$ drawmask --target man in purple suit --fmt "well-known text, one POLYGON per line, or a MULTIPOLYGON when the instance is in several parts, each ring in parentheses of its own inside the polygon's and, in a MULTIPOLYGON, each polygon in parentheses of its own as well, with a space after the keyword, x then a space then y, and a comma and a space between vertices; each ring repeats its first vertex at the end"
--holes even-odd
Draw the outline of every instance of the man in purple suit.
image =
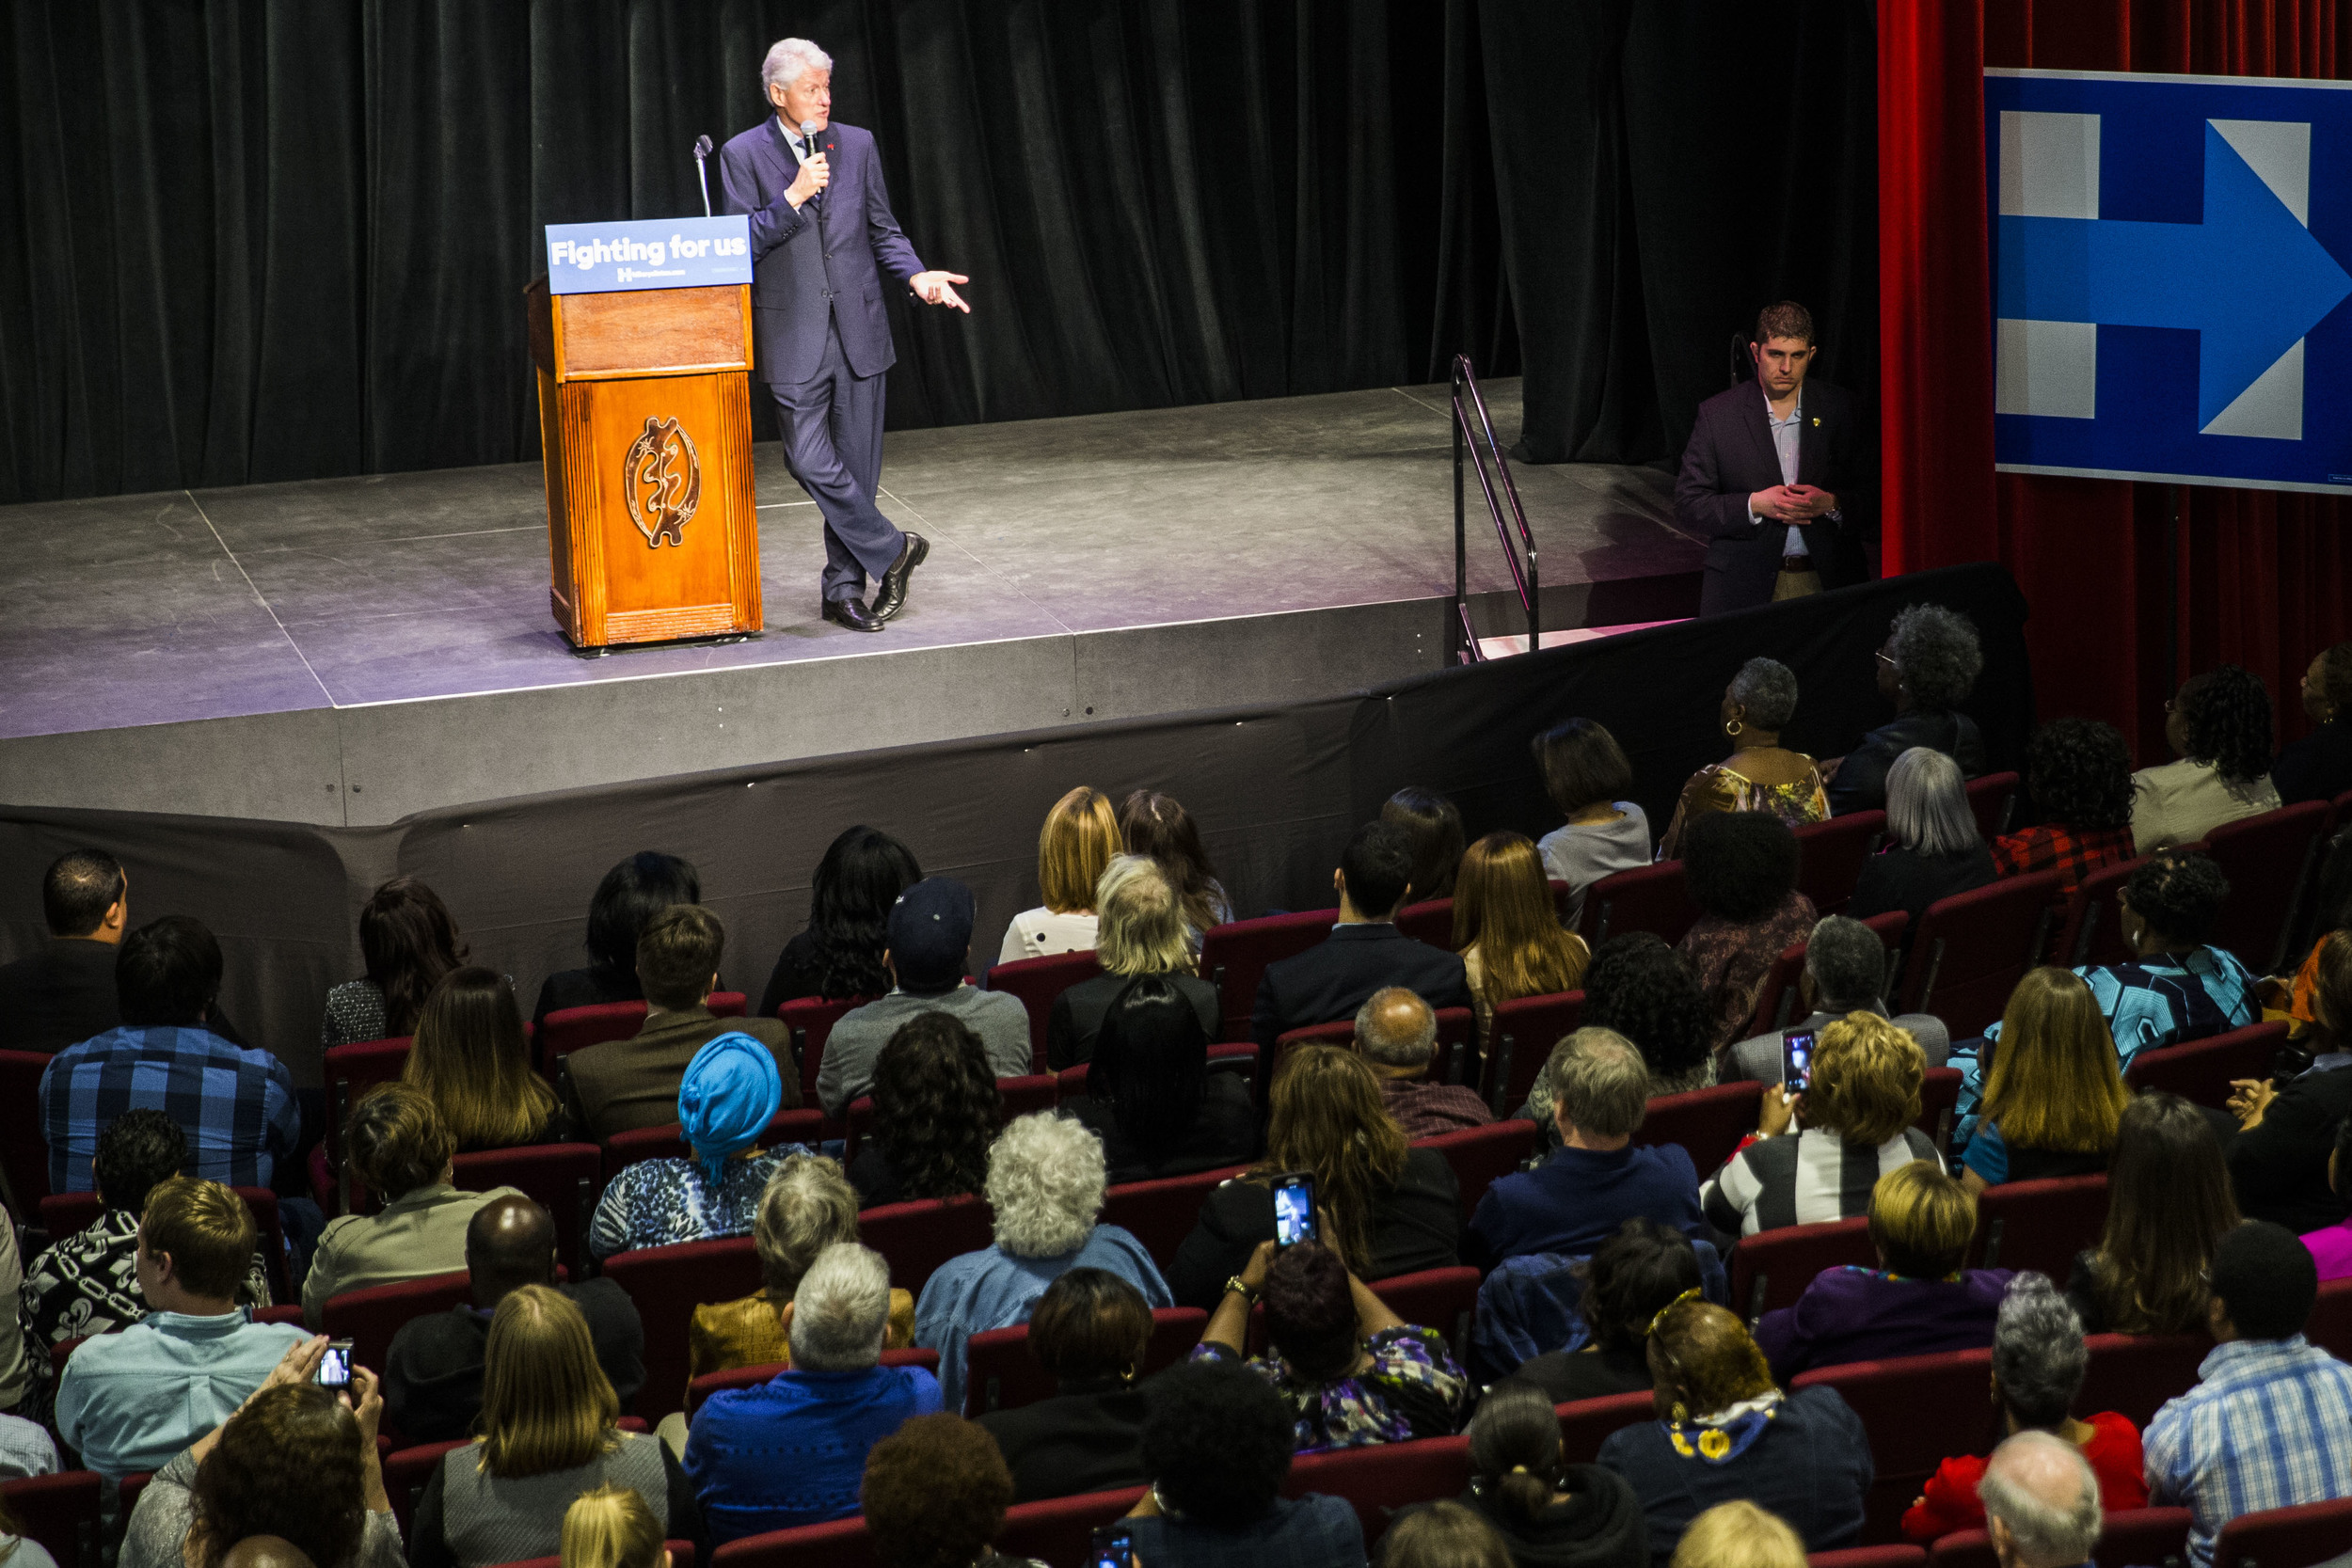
POLYGON ((831 120, 830 56, 807 40, 785 39, 771 48, 762 68, 763 87, 777 115, 729 140, 720 151, 720 170, 726 212, 748 214, 755 272, 753 301, 757 373, 777 403, 790 470, 823 514, 827 555, 821 588, 824 618, 857 631, 877 632, 904 607, 910 574, 929 554, 925 538, 895 527, 875 506, 881 461, 886 372, 896 360, 880 276, 888 270, 924 302, 969 311, 953 286, 969 281, 964 276, 924 268, 893 216, 872 135, 831 120), (876 583, 870 608, 864 595, 869 575, 876 583))

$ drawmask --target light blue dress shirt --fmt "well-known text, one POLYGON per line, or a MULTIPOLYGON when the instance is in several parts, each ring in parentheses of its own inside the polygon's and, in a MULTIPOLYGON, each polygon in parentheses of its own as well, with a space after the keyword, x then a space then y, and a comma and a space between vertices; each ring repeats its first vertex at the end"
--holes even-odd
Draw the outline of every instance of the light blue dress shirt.
POLYGON ((966 1343, 972 1334, 1026 1323, 1036 1301, 1064 1273, 1078 1266, 1104 1270, 1129 1282, 1153 1309, 1174 1307, 1171 1292, 1148 1251, 1131 1233, 1117 1226, 1098 1223, 1077 1251, 1052 1258, 1020 1258, 995 1246, 952 1259, 930 1276, 917 1302, 914 1343, 939 1352, 944 1409, 959 1413, 963 1406, 966 1343))
POLYGON ((254 1323, 243 1310, 219 1316, 198 1316, 158 1311, 126 1330, 87 1339, 70 1358, 57 1391, 56 1428, 69 1445, 81 1452, 87 1467, 111 1479, 155 1470, 234 1412, 305 1334, 294 1325, 254 1323))
MULTIPOLYGON (((1785 486, 1798 483, 1800 445, 1803 406, 1800 385, 1797 401, 1786 420, 1773 416, 1770 395, 1765 395, 1767 421, 1785 486)), ((1788 527, 1784 551, 1786 555, 1810 555, 1801 526, 1792 524, 1788 527)))

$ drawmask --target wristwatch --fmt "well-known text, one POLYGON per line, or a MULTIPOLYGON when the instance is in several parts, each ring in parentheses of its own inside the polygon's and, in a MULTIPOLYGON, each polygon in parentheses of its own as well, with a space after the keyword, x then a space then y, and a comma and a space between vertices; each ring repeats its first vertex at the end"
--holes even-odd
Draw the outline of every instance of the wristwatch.
POLYGON ((1260 1298, 1260 1292, 1249 1286, 1238 1274, 1229 1277, 1225 1285, 1226 1291, 1242 1294, 1245 1300, 1254 1305, 1260 1298))

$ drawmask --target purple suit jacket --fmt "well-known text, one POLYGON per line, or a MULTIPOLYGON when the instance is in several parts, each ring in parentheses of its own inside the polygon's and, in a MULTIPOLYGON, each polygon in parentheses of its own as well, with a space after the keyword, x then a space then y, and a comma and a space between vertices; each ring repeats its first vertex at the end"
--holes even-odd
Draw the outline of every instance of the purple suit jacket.
POLYGON ((1813 1368, 1988 1347, 1992 1342, 1997 1312, 2012 1270, 1965 1270, 1957 1281, 1901 1279, 1849 1265, 1822 1271, 1794 1306, 1765 1313, 1754 1335, 1779 1383, 1813 1368))

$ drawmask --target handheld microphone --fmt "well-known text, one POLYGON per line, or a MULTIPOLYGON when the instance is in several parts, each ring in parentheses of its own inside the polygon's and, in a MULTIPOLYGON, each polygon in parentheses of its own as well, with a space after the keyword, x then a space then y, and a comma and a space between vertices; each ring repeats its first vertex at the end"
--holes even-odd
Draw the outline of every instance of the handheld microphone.
MULTIPOLYGON (((813 147, 820 130, 819 122, 813 119, 806 119, 800 122, 800 131, 804 137, 809 139, 813 147)), ((820 203, 825 193, 823 189, 819 189, 811 199, 820 203)))
POLYGON ((707 134, 697 137, 692 151, 697 166, 698 182, 701 188, 707 217, 711 215, 707 188, 706 159, 713 149, 712 140, 707 134))

